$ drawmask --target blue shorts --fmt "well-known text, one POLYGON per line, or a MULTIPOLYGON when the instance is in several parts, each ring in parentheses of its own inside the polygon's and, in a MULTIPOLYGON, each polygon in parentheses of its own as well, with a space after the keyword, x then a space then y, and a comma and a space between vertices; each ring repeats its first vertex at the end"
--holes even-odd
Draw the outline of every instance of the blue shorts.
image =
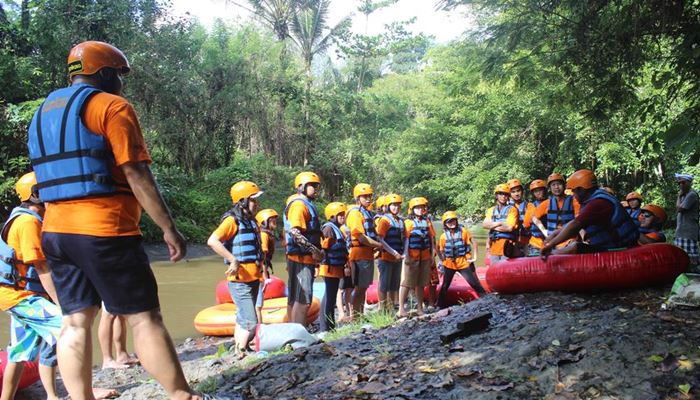
POLYGON ((259 279, 251 282, 228 282, 229 292, 236 306, 236 325, 248 331, 253 331, 258 322, 255 307, 256 299, 258 296, 259 287, 261 287, 259 279))
POLYGON ((398 291, 400 287, 402 267, 402 260, 394 261, 386 261, 381 259, 378 261, 379 277, 379 291, 384 293, 398 291))
POLYGON ((109 313, 117 315, 125 315, 158 309, 159 305, 157 284, 144 248, 141 236, 107 237, 100 237, 85 235, 44 232, 42 236, 42 248, 49 264, 63 314, 71 314, 93 306, 100 306, 101 302, 109 313))
POLYGON ((313 297, 313 285, 315 269, 315 265, 298 263, 293 261, 287 260, 288 272, 288 305, 292 305, 296 302, 305 305, 311 304, 313 297))
POLYGON ((11 335, 10 343, 7 348, 9 361, 15 363, 35 360, 38 354, 40 364, 52 367, 57 366, 56 349, 57 339, 61 329, 62 317, 58 306, 39 295, 26 298, 7 311, 10 315, 11 335))
POLYGON ((354 287, 361 289, 367 289, 371 285, 374 275, 374 260, 352 260, 353 268, 353 281, 354 287))

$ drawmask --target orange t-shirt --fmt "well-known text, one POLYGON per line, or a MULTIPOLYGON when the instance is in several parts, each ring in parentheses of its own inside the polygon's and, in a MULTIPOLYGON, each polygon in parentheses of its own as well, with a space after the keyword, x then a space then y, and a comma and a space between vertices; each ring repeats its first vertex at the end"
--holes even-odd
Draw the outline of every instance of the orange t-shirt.
MULTIPOLYGON (((376 232, 378 237, 384 239, 387 233, 392 226, 389 218, 397 218, 388 213, 381 216, 376 222, 376 232)), ((391 262, 395 262, 401 260, 396 258, 393 255, 383 250, 378 253, 380 253, 380 259, 386 261, 391 262)))
MULTIPOLYGON (((312 216, 305 204, 301 201, 296 201, 290 204, 287 213, 287 219, 291 228, 297 228, 302 232, 306 232, 308 224, 311 220, 312 216)), ((316 265, 319 263, 314 260, 312 255, 304 255, 292 254, 294 255, 287 254, 288 260, 298 263, 310 265, 316 265)))
MULTIPOLYGON (((250 262, 246 263, 241 263, 237 275, 227 277, 228 281, 241 282, 250 282, 262 279, 262 273, 256 262, 250 262)), ((213 233, 218 237, 221 242, 224 242, 234 237, 238 231, 238 226, 236 221, 233 217, 228 216, 220 224, 213 233)))
MULTIPOLYGON (((429 260, 433 258, 432 249, 428 248, 429 249, 408 249, 408 255, 410 259, 417 260, 429 260)), ((407 218, 404 222, 405 226, 405 238, 409 238, 410 233, 414 226, 414 222, 411 218, 407 218)), ((427 218, 428 231, 431 243, 435 244, 434 243, 435 237, 436 235, 431 221, 427 218)))
MULTIPOLYGON (((364 226, 365 219, 359 209, 354 209, 349 211, 346 217, 346 225, 350 229, 352 240, 356 243, 359 236, 366 233, 364 226)), ((361 245, 357 246, 353 245, 350 249, 349 254, 349 258, 351 261, 360 260, 374 260, 374 248, 369 246, 361 245)))
MULTIPOLYGON (((501 239, 491 240, 489 242, 490 245, 489 250, 490 255, 500 256, 504 255, 504 247, 507 240, 508 239, 502 238, 501 239)), ((505 223, 510 226, 516 227, 518 223, 519 214, 516 207, 511 207, 508 212, 505 223)), ((493 213, 495 206, 489 208, 486 212, 485 221, 492 221, 493 213)))
POLYGON ((266 231, 261 229, 260 231, 261 245, 261 249, 263 253, 265 259, 269 259, 271 260, 274 254, 275 248, 275 238, 266 231))
MULTIPOLYGON (((41 222, 32 216, 23 214, 15 218, 7 233, 6 243, 15 250, 16 258, 23 261, 27 264, 46 260, 41 248, 41 222)), ((0 285, 0 310, 5 311, 15 306, 23 300, 36 294, 32 292, 24 290, 16 290, 10 287, 0 285)), ((16 267, 20 269, 24 269, 26 265, 20 264, 16 267)))
MULTIPOLYGON (((532 219, 536 212, 537 207, 533 203, 529 203, 526 209, 526 212, 524 217, 523 226, 529 231, 532 229, 533 225, 532 219)), ((545 239, 533 236, 530 236, 529 241, 529 245, 541 249, 544 245, 544 240, 545 239)))
MULTIPOLYGON (((471 252, 467 252, 465 256, 454 258, 446 257, 443 262, 443 265, 447 268, 455 270, 459 270, 463 269, 468 268, 470 264, 468 261, 471 257, 471 252)), ((471 243, 472 239, 471 235, 467 228, 462 227, 462 239, 465 245, 472 245, 476 246, 476 243, 471 243)), ((440 252, 444 255, 445 248, 447 239, 447 235, 443 232, 440 237, 438 243, 438 248, 440 252)))
MULTIPOLYGON (((534 216, 536 217, 546 226, 547 223, 546 218, 550 202, 549 198, 540 203, 537 207, 535 211, 534 216)), ((576 198, 573 198, 573 203, 574 217, 578 216, 580 209, 580 205, 576 198)), ((564 200, 563 198, 557 198, 557 203, 559 210, 563 206, 564 200)))
MULTIPOLYGON (((331 266, 327 264, 321 263, 319 270, 319 277, 340 278, 344 277, 344 266, 331 266)), ((321 245, 322 249, 327 250, 336 243, 335 236, 331 227, 329 227, 323 230, 323 236, 321 240, 321 245)))
MULTIPOLYGON (((51 232, 90 235, 103 237, 140 235, 139 223, 141 215, 141 206, 133 195, 116 195, 47 203, 43 231, 51 232)), ((92 96, 84 106, 82 116, 84 124, 90 131, 106 137, 115 159, 115 166, 112 170, 112 176, 118 182, 126 183, 126 179, 120 167, 128 162, 151 162, 136 114, 132 106, 122 97, 102 92, 92 96)))

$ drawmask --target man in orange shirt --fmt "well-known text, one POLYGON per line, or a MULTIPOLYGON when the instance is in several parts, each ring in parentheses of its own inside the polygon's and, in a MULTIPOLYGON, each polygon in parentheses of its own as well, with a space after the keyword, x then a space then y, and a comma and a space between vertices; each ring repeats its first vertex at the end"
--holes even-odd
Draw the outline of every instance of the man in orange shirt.
POLYGON ((401 267, 404 251, 405 229, 404 220, 398 215, 401 209, 402 199, 398 194, 390 194, 384 197, 383 203, 387 211, 377 220, 376 231, 378 240, 383 246, 380 252, 378 264, 379 274, 379 288, 378 293, 380 309, 384 310, 388 309, 393 310, 394 306, 398 305, 398 299, 401 277, 401 267))
POLYGON ((24 367, 24 362, 33 361, 39 356, 39 367, 41 380, 49 400, 58 400, 55 382, 56 362, 56 343, 61 327, 61 314, 58 306, 46 298, 47 291, 55 302, 56 295, 53 283, 40 245, 42 217, 45 207, 37 195, 35 174, 31 172, 20 178, 16 185, 16 190, 22 204, 14 209, 1 231, 3 249, 14 251, 14 262, 0 261, 0 310, 6 311, 10 316, 11 340, 8 349, 8 361, 4 371, 0 399, 7 400, 14 398, 24 367))
POLYGON ((368 289, 374 277, 374 250, 383 247, 377 240, 374 221, 374 216, 368 209, 372 203, 373 189, 369 184, 361 183, 354 186, 353 195, 356 201, 356 205, 350 208, 347 213, 346 224, 351 234, 351 245, 349 253, 354 287, 352 300, 353 312, 356 316, 363 313, 367 287, 368 289))
POLYGON ((512 179, 507 182, 509 183, 511 203, 518 209, 519 218, 518 222, 518 226, 515 231, 517 252, 516 257, 526 256, 528 252, 528 244, 531 236, 529 226, 525 227, 525 217, 528 212, 532 212, 534 208, 533 204, 528 201, 524 198, 524 189, 522 183, 517 179, 512 179))
POLYGON ((402 279, 399 294, 399 306, 398 317, 404 317, 409 316, 404 307, 410 290, 414 290, 417 304, 416 309, 418 315, 423 315, 423 301, 424 287, 430 284, 430 272, 436 252, 435 233, 432 223, 427 216, 429 201, 424 197, 417 197, 409 200, 408 207, 409 216, 404 222, 405 229, 404 254, 404 260, 402 270, 402 279))
POLYGON ((179 233, 150 171, 150 159, 136 114, 131 105, 121 96, 122 78, 130 69, 127 59, 119 49, 103 42, 87 41, 73 47, 67 60, 71 86, 51 92, 34 116, 28 134, 29 155, 37 177, 39 192, 47 205, 43 228, 42 247, 50 267, 64 317, 58 345, 58 362, 66 388, 73 399, 92 399, 91 326, 102 302, 109 313, 125 316, 132 329, 136 353, 143 367, 161 384, 172 399, 198 399, 187 383, 170 337, 163 323, 157 293, 157 284, 143 246, 139 224, 142 207, 163 231, 172 262, 181 259, 187 253, 184 237, 179 233))
POLYGON ((541 248, 544 246, 544 241, 546 229, 540 222, 540 226, 534 223, 533 218, 537 208, 546 198, 546 185, 545 181, 538 179, 531 181, 529 188, 534 198, 531 203, 532 207, 527 208, 523 221, 523 226, 530 231, 531 236, 530 237, 528 249, 528 256, 539 256, 541 248))
MULTIPOLYGON (((546 231, 542 231, 546 238, 557 234, 562 227, 579 215, 580 207, 580 202, 572 195, 565 194, 565 180, 563 176, 557 173, 552 173, 547 180, 547 185, 551 193, 550 197, 539 204, 536 209, 532 221, 537 226, 546 228, 546 231)), ((559 248, 563 247, 570 243, 573 239, 560 243, 559 248)))
POLYGON ((290 321, 306 325, 307 312, 313 298, 313 282, 316 268, 324 257, 324 253, 321 249, 321 241, 322 235, 318 211, 312 201, 317 197, 321 182, 317 174, 310 172, 301 172, 295 177, 294 186, 297 192, 296 196, 290 198, 283 214, 285 237, 285 251, 287 256, 288 282, 288 297, 287 316, 290 321))
POLYGON ((510 194, 510 188, 508 184, 500 184, 495 187, 496 205, 490 208, 486 212, 485 219, 482 224, 484 228, 489 230, 488 253, 489 251, 491 266, 499 262, 506 259, 505 250, 506 245, 514 245, 516 237, 514 232, 518 225, 518 209, 508 202, 510 194))

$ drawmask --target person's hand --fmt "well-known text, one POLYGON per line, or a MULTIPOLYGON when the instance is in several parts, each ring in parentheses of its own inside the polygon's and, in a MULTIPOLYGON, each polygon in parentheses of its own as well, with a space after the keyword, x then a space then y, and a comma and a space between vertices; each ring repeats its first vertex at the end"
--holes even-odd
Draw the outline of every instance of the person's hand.
POLYGON ((472 263, 476 262, 476 257, 472 257, 472 258, 467 259, 467 263, 471 264, 472 263))
POLYGON ((183 235, 175 228, 165 231, 163 235, 163 239, 168 247, 171 262, 176 262, 182 259, 186 255, 187 251, 186 241, 183 235))
POLYGON ((541 250, 541 257, 543 261, 546 261, 547 257, 548 257, 555 246, 547 242, 541 250))
POLYGON ((263 274, 263 278, 266 282, 270 280, 270 276, 269 271, 265 271, 264 269, 263 274))
POLYGON ((227 276, 236 276, 240 267, 240 262, 236 259, 234 259, 229 265, 229 266, 225 272, 226 277, 227 276))
POLYGON ((313 250, 312 253, 313 260, 317 262, 321 262, 324 259, 325 255, 324 251, 322 250, 313 250))

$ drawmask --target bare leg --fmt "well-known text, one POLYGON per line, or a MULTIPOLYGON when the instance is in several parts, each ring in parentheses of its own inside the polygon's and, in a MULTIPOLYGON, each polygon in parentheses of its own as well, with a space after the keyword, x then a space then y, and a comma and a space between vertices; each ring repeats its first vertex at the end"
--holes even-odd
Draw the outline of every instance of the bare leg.
POLYGON ((563 247, 554 249, 551 254, 576 254, 577 252, 577 242, 573 241, 563 247))
POLYGON ((364 307, 366 292, 367 288, 361 288, 355 287, 352 296, 352 302, 354 318, 364 313, 364 307))
POLYGON ((102 307, 100 321, 98 327, 98 339, 102 356, 102 369, 111 368, 125 368, 128 366, 119 364, 112 355, 112 345, 114 333, 113 329, 115 321, 117 318, 115 315, 111 314, 102 307))
POLYGON ((398 305, 399 301, 399 291, 392 291, 388 293, 390 301, 391 302, 392 310, 398 305))
POLYGON ((417 302, 416 309, 417 313, 419 316, 424 314, 423 309, 423 298, 424 296, 423 291, 423 287, 419 287, 421 286, 415 288, 416 304, 417 302))
POLYGON ((309 305, 300 303, 296 301, 293 306, 292 313, 292 318, 293 316, 292 322, 300 323, 305 326, 307 325, 306 322, 309 305))
POLYGON ((152 375, 163 387, 171 399, 191 399, 194 393, 189 386, 185 378, 172 341, 165 327, 159 310, 152 310, 126 316, 127 321, 132 328, 136 353, 144 369, 152 375))
POLYGON ((38 368, 41 381, 44 388, 47 396, 47 400, 58 400, 59 397, 56 390, 56 367, 47 366, 40 364, 38 368))
POLYGON ((381 311, 385 311, 388 309, 387 292, 384 292, 378 291, 379 303, 379 310, 381 311))
POLYGON ((430 307, 435 307, 437 303, 437 299, 436 292, 437 286, 435 285, 430 285, 429 288, 429 299, 428 303, 430 307))
POLYGON ((124 316, 119 315, 114 319, 112 327, 113 336, 112 339, 115 346, 116 362, 120 364, 129 366, 130 364, 134 364, 138 362, 138 360, 131 357, 130 356, 127 351, 127 331, 126 320, 124 316))
POLYGON ((10 400, 14 399, 18 386, 24 367, 24 363, 22 362, 17 363, 13 362, 8 362, 5 367, 2 383, 2 391, 0 397, 1 400, 10 400))
POLYGON ((248 346, 254 335, 251 332, 236 325, 234 334, 235 342, 236 349, 241 350, 247 350, 248 346))
POLYGON ((409 289, 414 289, 404 286, 400 286, 399 295, 399 306, 398 317, 405 317, 409 315, 406 311, 405 306, 406 301, 408 297, 409 289))
POLYGON ((344 320, 346 315, 345 310, 344 297, 345 289, 340 289, 337 294, 337 298, 336 303, 338 306, 339 321, 340 321, 344 320))
POLYGON ((92 389, 92 341, 91 328, 99 308, 94 306, 63 317, 63 322, 57 345, 57 352, 59 368, 65 386, 72 400, 94 400, 92 389))

